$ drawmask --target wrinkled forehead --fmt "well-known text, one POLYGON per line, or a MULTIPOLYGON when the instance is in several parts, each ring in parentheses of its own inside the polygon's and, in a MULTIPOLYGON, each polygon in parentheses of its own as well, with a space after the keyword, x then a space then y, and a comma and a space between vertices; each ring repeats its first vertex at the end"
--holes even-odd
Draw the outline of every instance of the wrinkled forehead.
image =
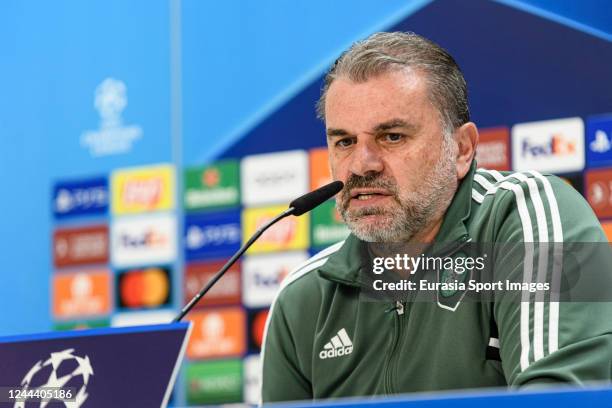
POLYGON ((330 86, 327 93, 325 109, 326 127, 333 128, 349 126, 369 127, 400 118, 409 121, 425 119, 432 114, 437 114, 429 100, 428 96, 426 79, 423 73, 413 70, 397 70, 372 77, 364 81, 355 81, 345 76, 338 77, 330 86))

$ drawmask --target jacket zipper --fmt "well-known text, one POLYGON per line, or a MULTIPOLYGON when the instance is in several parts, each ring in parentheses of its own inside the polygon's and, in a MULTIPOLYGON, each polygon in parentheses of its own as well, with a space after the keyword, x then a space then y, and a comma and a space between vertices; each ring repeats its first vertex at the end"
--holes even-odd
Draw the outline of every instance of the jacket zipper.
POLYGON ((387 310, 387 312, 392 311, 396 312, 394 319, 394 331, 393 340, 388 352, 385 366, 384 377, 385 384, 384 389, 385 394, 393 394, 393 376, 394 360, 393 360, 395 352, 398 347, 401 338, 402 328, 402 317, 405 312, 405 303, 398 301, 396 301, 395 305, 391 308, 387 310))
POLYGON ((443 254, 441 254, 435 255, 442 258, 450 256, 464 247, 470 242, 471 242, 471 239, 468 234, 464 235, 458 240, 456 245, 451 248, 446 250, 443 254))
MULTIPOLYGON (((394 306, 387 310, 387 312, 393 311, 397 312, 394 319, 394 331, 393 340, 387 356, 384 373, 385 382, 384 389, 385 394, 393 394, 393 375, 397 357, 394 361, 394 355, 399 346, 400 340, 402 336, 403 320, 408 317, 402 318, 406 311, 407 302, 396 301, 394 306)), ((444 256, 449 256, 456 252, 465 246, 470 240, 468 235, 464 235, 459 241, 457 245, 445 252, 448 252, 444 256)))

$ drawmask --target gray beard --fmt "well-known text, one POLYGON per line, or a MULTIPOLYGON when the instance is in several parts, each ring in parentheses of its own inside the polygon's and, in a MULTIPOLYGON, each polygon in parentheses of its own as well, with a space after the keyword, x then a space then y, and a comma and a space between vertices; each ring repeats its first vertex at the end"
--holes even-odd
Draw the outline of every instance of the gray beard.
MULTIPOLYGON (((447 208, 457 187, 456 175, 453 158, 454 152, 451 146, 444 146, 441 159, 423 181, 417 192, 409 192, 400 197, 395 185, 385 181, 371 183, 370 187, 388 187, 393 193, 393 198, 397 205, 392 208, 378 208, 374 207, 353 211, 348 211, 348 192, 339 196, 336 200, 336 208, 352 233, 362 241, 371 242, 409 242, 433 222, 436 216, 441 216, 447 208), (381 220, 375 224, 360 222, 360 218, 368 215, 379 215, 381 220)), ((367 187, 364 183, 359 183, 359 187, 367 187)), ((445 145, 452 145, 448 141, 445 145)))
POLYGON ((411 240, 415 234, 424 229, 432 215, 434 208, 430 206, 423 206, 423 202, 417 203, 418 208, 399 202, 399 208, 397 211, 379 208, 366 209, 342 215, 344 220, 353 234, 363 241, 370 242, 406 242, 411 240), (375 224, 362 224, 359 222, 360 218, 369 215, 386 216, 383 222, 375 224))

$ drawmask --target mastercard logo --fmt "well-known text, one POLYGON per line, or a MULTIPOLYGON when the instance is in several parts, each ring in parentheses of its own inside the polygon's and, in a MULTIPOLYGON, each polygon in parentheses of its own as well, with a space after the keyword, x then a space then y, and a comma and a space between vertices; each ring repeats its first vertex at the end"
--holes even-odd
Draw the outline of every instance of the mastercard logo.
POLYGON ((261 350, 263 340, 263 336, 266 322, 269 310, 265 310, 259 311, 254 314, 250 316, 250 325, 251 345, 254 346, 254 350, 261 350))
POLYGON ((119 275, 119 301, 121 307, 130 308, 152 308, 168 304, 170 300, 170 275, 168 269, 156 267, 148 268, 127 271, 119 275))

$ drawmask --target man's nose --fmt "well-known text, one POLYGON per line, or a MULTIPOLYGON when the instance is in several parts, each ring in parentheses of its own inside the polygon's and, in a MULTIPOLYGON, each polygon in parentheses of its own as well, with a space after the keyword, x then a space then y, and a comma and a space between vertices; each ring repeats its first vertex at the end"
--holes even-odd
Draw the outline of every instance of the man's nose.
POLYGON ((370 142, 362 142, 356 144, 355 149, 351 157, 351 162, 349 170, 355 175, 364 176, 370 172, 378 173, 383 171, 384 167, 381 154, 377 146, 370 142))

